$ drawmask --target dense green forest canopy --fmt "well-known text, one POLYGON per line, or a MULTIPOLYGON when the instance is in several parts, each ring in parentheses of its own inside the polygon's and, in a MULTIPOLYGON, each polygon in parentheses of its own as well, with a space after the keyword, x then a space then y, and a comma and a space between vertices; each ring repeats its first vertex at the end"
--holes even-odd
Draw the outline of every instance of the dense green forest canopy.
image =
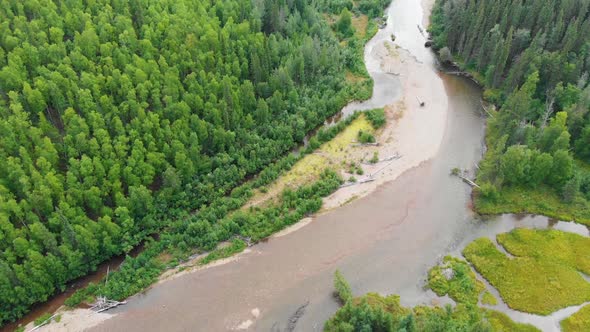
POLYGON ((452 55, 462 67, 475 75, 486 87, 485 97, 500 106, 500 111, 489 119, 488 146, 489 150, 483 163, 478 179, 490 183, 481 191, 491 199, 495 197, 495 187, 516 186, 535 188, 540 186, 559 192, 564 200, 585 203, 579 190, 590 200, 590 175, 575 166, 574 158, 590 163, 590 90, 588 83, 590 68, 590 0, 549 0, 545 1, 501 0, 468 1, 464 0, 438 0, 433 13, 431 31, 436 46, 443 54, 452 55))
MULTIPOLYGON (((107 258, 128 251, 148 235, 160 230, 181 213, 205 207, 288 151, 349 100, 362 95, 343 78, 345 70, 360 72, 358 50, 342 46, 318 9, 306 0, 225 0, 89 1, 63 0, 1 0, 0 11, 0 324, 20 316, 35 302, 42 301, 76 277, 82 276, 107 258)), ((232 223, 212 230, 211 223, 223 217, 223 207, 177 229, 180 245, 209 248, 240 230, 241 224, 232 223)), ((374 1, 362 1, 368 14, 374 1)))

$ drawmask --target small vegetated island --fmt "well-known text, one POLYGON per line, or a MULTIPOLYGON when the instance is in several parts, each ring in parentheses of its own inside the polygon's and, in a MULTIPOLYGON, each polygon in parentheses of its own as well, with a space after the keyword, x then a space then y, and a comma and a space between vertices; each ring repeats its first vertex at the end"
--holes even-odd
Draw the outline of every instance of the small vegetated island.
MULTIPOLYGON (((533 213, 590 225, 590 2, 559 0, 536 1, 494 0, 472 1, 437 0, 432 13, 430 31, 434 48, 439 54, 444 67, 474 79, 484 87, 484 107, 488 115, 486 142, 488 148, 475 181, 481 187, 474 190, 475 211, 484 214, 515 213, 533 213)), ((344 305, 324 326, 327 331, 537 331, 534 326, 516 323, 492 308, 502 301, 514 310, 541 315, 548 315, 560 309, 590 302, 590 239, 576 234, 554 230, 516 229, 492 239, 478 238, 463 249, 464 259, 446 257, 440 265, 430 269, 427 286, 440 296, 447 295, 456 302, 456 306, 406 308, 400 305, 399 297, 370 294, 356 298, 351 295, 342 276, 337 274, 335 281, 337 292, 344 305), (487 290, 482 278, 498 291, 500 299, 487 290)), ((590 331, 590 304, 560 322, 563 331, 590 331)))
POLYGON ((230 255, 321 208, 321 199, 342 185, 341 168, 359 174, 359 165, 339 163, 337 168, 322 168, 304 185, 278 193, 272 204, 240 209, 294 164, 336 136, 352 122, 364 133, 342 134, 370 141, 383 116, 382 111, 349 119, 316 134, 307 148, 291 153, 307 135, 350 101, 368 99, 373 84, 363 64, 363 44, 376 33, 386 0, 341 1, 254 1, 244 0, 210 1, 167 0, 149 1, 26 1, 6 0, 0 7, 0 326, 21 317, 32 306, 65 289, 68 282, 95 270, 100 263, 116 255, 125 254, 143 241, 145 250, 136 257, 127 257, 121 267, 110 274, 108 284, 92 285, 67 300, 71 306, 98 294, 113 299, 122 299, 152 284, 163 270, 173 266, 196 253, 212 251, 201 263, 230 255), (230 245, 214 251, 218 243, 230 240, 230 245))

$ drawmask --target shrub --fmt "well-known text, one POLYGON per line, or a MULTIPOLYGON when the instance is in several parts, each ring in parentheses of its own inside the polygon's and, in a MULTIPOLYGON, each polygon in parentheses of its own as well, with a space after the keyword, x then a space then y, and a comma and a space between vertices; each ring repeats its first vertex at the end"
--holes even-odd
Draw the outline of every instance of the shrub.
POLYGON ((488 182, 484 182, 486 183, 481 184, 480 188, 477 189, 482 198, 491 202, 495 202, 499 200, 500 195, 496 187, 492 184, 488 182))
POLYGON ((374 164, 378 162, 379 160, 378 152, 375 151, 372 158, 368 161, 373 164, 374 164))
POLYGON ((358 134, 358 141, 363 144, 370 143, 374 143, 375 141, 375 140, 374 136, 370 133, 360 130, 358 134))
MULTIPOLYGON (((35 326, 39 326, 40 325, 46 321, 52 316, 51 313, 45 313, 36 319, 34 321, 35 326)), ((48 321, 47 323, 49 323, 48 321)))
POLYGON ((375 129, 382 127, 386 122, 386 120, 383 107, 378 109, 375 109, 367 111, 365 113, 367 119, 372 125, 375 129))
POLYGON ((335 290, 334 295, 344 304, 351 300, 353 298, 352 293, 350 287, 348 283, 341 273, 337 270, 334 275, 334 284, 335 290))

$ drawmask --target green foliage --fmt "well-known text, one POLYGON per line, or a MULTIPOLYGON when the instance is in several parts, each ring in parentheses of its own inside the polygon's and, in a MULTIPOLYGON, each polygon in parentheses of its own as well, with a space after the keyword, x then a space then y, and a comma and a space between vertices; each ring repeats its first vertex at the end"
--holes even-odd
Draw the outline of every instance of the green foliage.
POLYGON ((560 220, 572 220, 584 224, 590 225, 590 203, 584 199, 576 199, 572 203, 564 202, 561 194, 550 187, 546 186, 540 186, 536 188, 506 187, 499 191, 496 199, 490 199, 481 195, 477 195, 475 199, 475 207, 478 213, 491 215, 495 214, 510 213, 529 213, 543 215, 560 220))
POLYGON ((372 158, 368 161, 372 164, 377 164, 375 163, 379 162, 379 155, 377 151, 376 150, 373 154, 372 158))
POLYGON ((512 320, 505 314, 498 311, 490 310, 485 310, 486 317, 492 328, 491 331, 506 332, 538 332, 539 330, 535 327, 529 324, 516 323, 512 320))
POLYGON ((362 13, 367 15, 371 18, 375 18, 383 16, 384 8, 391 2, 388 0, 360 0, 358 4, 358 8, 362 13))
POLYGON ((406 308, 400 305, 398 296, 394 295, 384 297, 374 293, 369 293, 364 296, 349 301, 332 316, 324 325, 324 331, 379 331, 388 332, 449 331, 463 332, 474 331, 496 331, 533 332, 539 330, 530 325, 516 323, 504 314, 491 310, 483 309, 471 305, 467 306, 460 304, 455 307, 448 305, 442 308, 438 307, 419 306, 412 308, 406 308))
POLYGON ((371 133, 361 130, 358 133, 358 141, 362 144, 371 143, 375 143, 375 138, 371 133))
POLYGON ((493 294, 488 291, 485 291, 482 296, 481 303, 487 305, 491 305, 493 306, 498 304, 498 300, 497 299, 493 294))
MULTIPOLYGON (((162 233, 160 240, 147 245, 145 253, 135 258, 128 258, 119 271, 111 274, 108 286, 99 286, 101 293, 117 299, 132 294, 153 282, 166 266, 154 259, 162 250, 169 249, 179 256, 193 246, 205 251, 241 232, 262 235, 279 227, 266 220, 258 229, 223 217, 245 202, 252 188, 269 182, 296 160, 295 155, 279 159, 303 140, 305 135, 352 99, 368 98, 373 87, 370 79, 356 85, 345 80, 345 70, 367 73, 362 63, 362 40, 341 45, 320 12, 306 2, 255 2, 232 0, 223 2, 161 0, 150 2, 119 2, 108 5, 102 2, 28 4, 3 6, 0 16, 4 24, 0 46, 0 225, 0 325, 22 316, 31 305, 47 298, 114 255, 126 253, 152 233, 162 233), (254 183, 236 188, 257 173, 254 183)), ((295 211, 289 219, 318 208, 317 196, 295 211)), ((82 301, 99 289, 75 295, 70 303, 82 301)), ((319 191, 326 192, 338 181, 325 181, 319 191)), ((336 5, 350 9, 352 4, 344 0, 336 5)))
POLYGON ((496 187, 492 184, 488 182, 487 182, 480 184, 480 188, 476 189, 482 200, 484 200, 488 202, 495 203, 497 202, 500 196, 500 195, 496 187))
POLYGON ((590 305, 586 305, 577 312, 565 319, 560 322, 561 328, 563 332, 580 332, 587 331, 590 324, 590 305))
POLYGON ((352 17, 350 12, 347 8, 343 8, 335 27, 338 33, 344 38, 351 37, 354 33, 354 29, 352 26, 352 17))
POLYGON ((64 304, 69 307, 72 308, 84 302, 90 303, 93 298, 92 294, 95 294, 98 288, 98 285, 94 283, 91 283, 87 286, 77 291, 65 300, 64 304))
POLYGON ((352 294, 351 289, 348 283, 341 273, 337 270, 334 275, 334 286, 335 290, 334 295, 340 300, 342 304, 345 304, 353 298, 352 294))
POLYGON ((498 235, 497 240, 509 253, 517 257, 509 258, 505 255, 487 238, 481 238, 472 242, 463 250, 463 254, 479 273, 485 278, 498 290, 504 301, 512 308, 516 310, 545 315, 565 307, 583 303, 590 300, 590 285, 577 271, 587 273, 590 268, 590 261, 586 254, 581 254, 590 248, 590 240, 572 233, 550 230, 516 229, 509 233, 498 235))
POLYGON ((463 260, 449 256, 446 256, 441 264, 434 267, 428 272, 428 285, 437 295, 441 296, 448 295, 458 303, 477 305, 480 293, 486 288, 482 282, 476 279, 475 273, 471 270, 468 264, 463 260))
POLYGON ((199 262, 200 265, 205 265, 216 260, 217 260, 229 257, 235 254, 243 251, 247 246, 245 242, 239 239, 233 239, 229 245, 225 247, 214 250, 201 260, 199 262))
MULTIPOLYGON (((477 3, 437 0, 432 14, 430 31, 436 48, 440 50, 442 60, 454 59, 462 68, 478 79, 485 89, 484 98, 495 104, 499 110, 488 119, 487 150, 477 183, 489 182, 497 188, 500 196, 516 187, 522 192, 535 192, 539 186, 551 186, 551 193, 557 193, 569 204, 578 202, 576 172, 572 151, 580 158, 589 162, 588 143, 590 118, 589 105, 590 87, 586 76, 590 69, 587 54, 590 46, 584 36, 590 35, 590 22, 589 7, 579 2, 550 0, 542 4, 537 2, 509 2, 498 6, 498 1, 486 0, 477 3)), ((501 201, 496 195, 486 196, 480 194, 479 199, 489 206, 501 201)), ((559 214, 559 210, 550 210, 551 215, 559 214)), ((521 210, 529 207, 521 206, 521 210)))
POLYGON ((38 326, 44 323, 46 324, 50 322, 48 321, 47 320, 53 315, 50 313, 45 313, 43 314, 34 320, 34 325, 37 326, 38 326))
POLYGON ((377 108, 379 109, 368 110, 370 111, 365 111, 364 113, 367 119, 372 125, 375 129, 381 128, 385 125, 386 121, 385 113, 383 108, 377 108))

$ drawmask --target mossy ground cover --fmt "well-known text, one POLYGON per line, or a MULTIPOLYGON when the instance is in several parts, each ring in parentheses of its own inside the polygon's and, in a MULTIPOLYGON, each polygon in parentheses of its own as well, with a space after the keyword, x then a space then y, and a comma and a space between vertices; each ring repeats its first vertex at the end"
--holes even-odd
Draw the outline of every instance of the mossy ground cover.
POLYGON ((581 309, 577 312, 571 316, 563 320, 560 324, 563 332, 585 332, 590 331, 590 305, 586 305, 581 309))
POLYGON ((428 278, 428 285, 437 295, 441 296, 448 295, 458 303, 471 304, 475 305, 478 302, 480 293, 485 289, 485 285, 481 281, 477 280, 475 273, 470 268, 467 262, 458 258, 446 256, 441 264, 434 267, 429 271, 428 278))
POLYGON ((482 294, 481 303, 487 305, 491 305, 493 306, 498 304, 498 301, 496 297, 490 292, 488 291, 486 291, 482 294))
POLYGON ((574 256, 586 247, 589 240, 575 235, 553 230, 539 230, 517 229, 509 233, 498 236, 498 241, 505 246, 506 250, 517 257, 510 258, 500 251, 492 241, 486 238, 481 238, 472 242, 463 250, 463 254, 479 273, 491 283, 499 292, 505 302, 513 309, 536 314, 547 315, 555 311, 568 306, 580 304, 590 300, 590 285, 581 275, 579 271, 587 270, 588 257, 578 258, 574 256))
POLYGON ((506 315, 500 312, 493 310, 485 310, 486 317, 492 328, 492 331, 501 332, 532 332, 539 331, 537 328, 529 324, 524 324, 515 322, 506 315))

